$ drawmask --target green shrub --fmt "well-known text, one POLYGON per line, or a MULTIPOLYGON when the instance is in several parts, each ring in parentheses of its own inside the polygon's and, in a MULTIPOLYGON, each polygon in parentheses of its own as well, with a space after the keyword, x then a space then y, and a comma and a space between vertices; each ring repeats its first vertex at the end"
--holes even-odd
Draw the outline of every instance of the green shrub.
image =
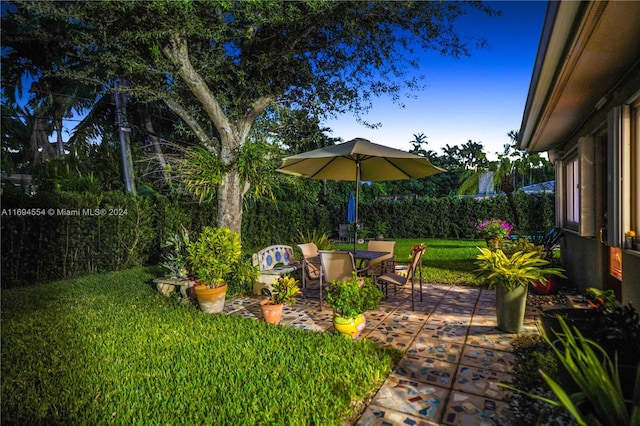
POLYGON ((189 242, 186 248, 188 256, 188 260, 196 276, 203 284, 213 288, 223 285, 226 277, 232 272, 234 264, 239 263, 241 256, 241 248, 239 235, 228 228, 222 228, 204 227, 201 233, 196 239, 189 242))
POLYGON ((327 303, 336 313, 345 318, 354 319, 359 315, 364 313, 368 310, 372 310, 377 309, 384 295, 380 289, 369 278, 359 279, 354 273, 351 279, 343 281, 332 281, 327 291, 327 303))
MULTIPOLYGON (((2 210, 38 208, 45 212, 49 209, 125 209, 129 215, 84 216, 56 215, 23 216, 2 215, 2 288, 13 287, 103 271, 117 270, 131 266, 161 263, 162 245, 169 235, 179 232, 181 223, 191 232, 217 224, 217 206, 215 202, 199 204, 179 196, 166 196, 155 193, 136 197, 120 192, 107 192, 96 194, 49 192, 28 196, 5 190, 2 196, 2 210)), ((321 182, 304 181, 305 191, 282 192, 279 199, 246 199, 242 227, 242 244, 246 256, 270 244, 298 244, 302 234, 326 235, 328 242, 337 235, 338 225, 345 222, 348 192, 338 185, 329 185, 338 189, 336 193, 323 193, 321 182)), ((474 235, 471 221, 479 217, 499 217, 512 221, 506 198, 501 196, 478 200, 468 197, 451 196, 443 198, 418 198, 401 201, 361 199, 359 216, 366 229, 386 221, 389 225, 385 236, 389 239, 414 238, 469 239, 474 235)), ((522 225, 518 231, 525 236, 553 228, 554 194, 534 195, 516 194, 522 225)))
MULTIPOLYGON (((550 336, 543 335, 545 340, 556 356, 558 360, 578 387, 579 391, 570 394, 547 372, 541 370, 541 374, 544 380, 556 396, 558 400, 554 400, 525 392, 530 396, 541 400, 555 406, 565 408, 574 418, 579 425, 606 425, 615 426, 638 425, 640 421, 640 402, 637 394, 629 405, 625 400, 618 372, 617 359, 612 361, 603 348, 595 342, 584 337, 576 327, 571 328, 562 317, 557 316, 562 332, 556 332, 557 341, 552 341, 550 336)), ((640 369, 637 370, 635 390, 640 390, 640 369)), ((518 389, 506 386, 514 390, 518 389)))

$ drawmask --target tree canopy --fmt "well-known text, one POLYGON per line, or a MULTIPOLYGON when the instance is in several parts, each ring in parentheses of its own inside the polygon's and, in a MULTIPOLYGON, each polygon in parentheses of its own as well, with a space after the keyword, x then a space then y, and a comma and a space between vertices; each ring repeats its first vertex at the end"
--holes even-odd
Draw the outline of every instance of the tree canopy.
POLYGON ((254 138, 256 119, 270 112, 276 118, 279 112, 301 110, 315 118, 349 111, 361 118, 375 96, 389 96, 398 101, 401 94, 421 88, 421 81, 412 70, 426 64, 418 63, 418 52, 426 49, 457 57, 470 54, 471 49, 484 43, 484 39, 463 39, 454 26, 456 19, 474 8, 492 16, 498 12, 478 2, 382 1, 213 1, 138 1, 107 2, 47 1, 18 1, 10 3, 11 14, 26 19, 45 19, 59 23, 60 27, 41 27, 33 35, 21 27, 3 40, 9 50, 27 37, 36 37, 43 43, 55 37, 64 27, 65 43, 56 43, 56 57, 50 69, 40 69, 43 77, 54 76, 109 90, 117 77, 127 82, 125 89, 134 101, 146 103, 161 101, 180 119, 184 137, 196 141, 219 163, 220 172, 211 183, 215 187, 218 203, 218 224, 240 232, 243 198, 251 184, 243 147, 254 138))

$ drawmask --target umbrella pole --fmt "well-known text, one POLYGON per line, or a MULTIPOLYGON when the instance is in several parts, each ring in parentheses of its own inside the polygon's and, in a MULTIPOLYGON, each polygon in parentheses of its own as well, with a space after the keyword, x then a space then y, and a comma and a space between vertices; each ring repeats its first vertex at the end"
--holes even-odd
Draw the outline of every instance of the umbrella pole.
POLYGON ((355 201, 355 212, 354 235, 354 255, 357 250, 357 238, 358 218, 359 196, 359 191, 360 169, 360 160, 358 157, 356 160, 356 178, 355 201))

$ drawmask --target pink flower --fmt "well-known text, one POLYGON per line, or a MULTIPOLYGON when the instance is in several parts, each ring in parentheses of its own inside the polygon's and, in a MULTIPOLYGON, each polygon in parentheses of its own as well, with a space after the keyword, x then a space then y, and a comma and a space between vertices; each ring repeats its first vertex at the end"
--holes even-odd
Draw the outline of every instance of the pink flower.
POLYGON ((490 239, 497 238, 505 238, 509 237, 511 232, 515 227, 511 224, 498 218, 494 218, 490 219, 485 219, 479 222, 472 221, 471 224, 481 237, 490 239))

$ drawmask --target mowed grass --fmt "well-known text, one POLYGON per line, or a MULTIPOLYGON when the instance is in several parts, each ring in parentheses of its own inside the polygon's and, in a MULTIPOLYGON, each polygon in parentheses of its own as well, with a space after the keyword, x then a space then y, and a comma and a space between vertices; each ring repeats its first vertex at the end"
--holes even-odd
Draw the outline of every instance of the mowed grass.
POLYGON ((153 274, 143 268, 121 272, 101 274, 43 285, 2 291, 1 388, 3 424, 88 424, 149 424, 194 425, 303 424, 340 425, 354 418, 397 363, 400 353, 392 348, 383 349, 368 341, 348 341, 333 335, 271 325, 261 321, 219 314, 207 315, 192 307, 159 296, 152 287, 153 274))
MULTIPOLYGON (((422 259, 422 274, 424 282, 445 284, 468 285, 479 285, 478 281, 474 276, 473 272, 476 267, 474 263, 479 252, 477 248, 485 246, 485 242, 480 240, 449 240, 424 238, 426 239, 397 239, 394 251, 397 263, 409 263, 411 259, 411 245, 425 243, 428 247, 422 259)), ((353 244, 338 244, 335 248, 346 249, 353 249, 353 244)), ((357 249, 366 249, 366 244, 359 244, 357 249)))

